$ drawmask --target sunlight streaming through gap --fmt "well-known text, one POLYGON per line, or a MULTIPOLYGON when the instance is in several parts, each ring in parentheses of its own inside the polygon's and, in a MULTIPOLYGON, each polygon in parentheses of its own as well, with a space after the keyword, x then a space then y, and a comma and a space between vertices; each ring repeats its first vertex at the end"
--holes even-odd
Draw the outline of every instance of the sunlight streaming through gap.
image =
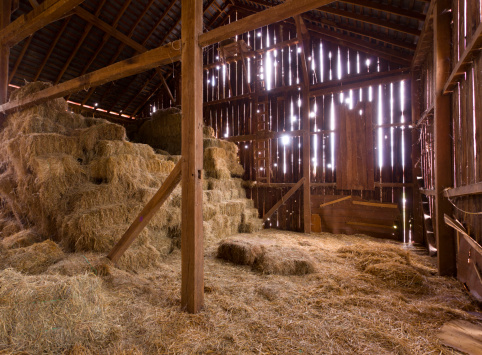
POLYGON ((331 169, 334 170, 335 168, 335 132, 334 134, 335 126, 335 108, 334 95, 332 94, 331 106, 330 111, 330 128, 332 132, 330 133, 331 155, 331 169))
POLYGON ((320 58, 320 82, 324 82, 324 68, 323 47, 323 43, 324 42, 320 41, 320 54, 319 52, 320 58))
MULTIPOLYGON (((383 131, 381 127, 379 127, 378 130, 378 148, 377 146, 378 152, 379 166, 380 170, 382 169, 383 165, 383 131)), ((382 85, 378 85, 378 124, 381 125, 383 121, 383 114, 382 93, 382 85)))
MULTIPOLYGON (((403 187, 402 198, 402 211, 403 223, 404 243, 411 243, 412 241, 411 228, 409 228, 407 233, 407 227, 406 204, 406 189, 407 188, 403 187), (407 235, 408 233, 408 241, 407 239, 407 235)), ((403 125, 402 127, 401 142, 402 168, 402 172, 403 176, 402 181, 404 183, 406 182, 405 177, 405 157, 406 153, 405 148, 406 150, 405 143, 405 130, 403 125)), ((402 80, 400 84, 400 97, 401 105, 400 103, 401 111, 401 124, 405 123, 404 111, 405 107, 405 81, 402 80)))

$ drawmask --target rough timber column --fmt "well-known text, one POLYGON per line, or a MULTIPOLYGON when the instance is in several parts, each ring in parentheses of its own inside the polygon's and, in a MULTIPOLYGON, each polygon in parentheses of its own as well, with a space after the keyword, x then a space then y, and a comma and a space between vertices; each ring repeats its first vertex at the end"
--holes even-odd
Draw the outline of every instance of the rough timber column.
MULTIPOLYGON (((0 105, 7 101, 8 80, 8 76, 9 58, 10 48, 6 44, 0 43, 0 105)), ((0 0, 0 30, 7 26, 10 22, 11 8, 11 0, 0 0)), ((0 125, 2 122, 1 113, 0 115, 0 125)))
MULTIPOLYGON (((424 240, 423 231, 423 223, 421 207, 421 198, 420 193, 418 190, 418 185, 416 181, 417 176, 421 176, 421 168, 419 163, 417 167, 414 165, 420 160, 421 152, 420 143, 418 143, 418 130, 412 128, 412 178, 414 182, 412 205, 413 211, 413 236, 412 240, 417 243, 423 244, 424 240)), ((417 80, 420 76, 420 72, 412 72, 411 77, 411 94, 412 116, 412 125, 415 127, 420 117, 420 101, 421 99, 418 81, 417 80)))
POLYGON ((203 74, 202 49, 199 45, 198 36, 202 34, 203 18, 203 2, 198 0, 182 0, 181 21, 182 25, 181 38, 182 45, 181 56, 182 83, 181 87, 182 103, 182 157, 183 161, 182 172, 182 229, 181 244, 182 266, 181 306, 191 313, 198 313, 204 305, 203 256, 202 180, 203 158, 202 114, 203 110, 202 78, 203 74))
POLYGON ((434 114, 434 139, 435 161, 434 173, 435 177, 435 229, 437 245, 438 271, 440 275, 456 275, 456 249, 454 231, 444 223, 444 212, 451 216, 451 208, 449 202, 443 197, 443 190, 452 186, 451 157, 451 99, 450 95, 443 95, 443 89, 451 71, 450 65, 451 33, 451 12, 447 10, 451 8, 452 0, 437 0, 434 10, 434 61, 435 81, 434 114))

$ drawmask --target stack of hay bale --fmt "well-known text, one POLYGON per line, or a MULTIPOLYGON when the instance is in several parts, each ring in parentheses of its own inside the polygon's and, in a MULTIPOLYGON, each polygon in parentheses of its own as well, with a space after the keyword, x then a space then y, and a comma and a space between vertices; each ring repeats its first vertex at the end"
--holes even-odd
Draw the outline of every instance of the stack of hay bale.
MULTIPOLYGON (((48 239, 57 242, 64 251, 79 252, 91 251, 104 253, 110 250, 170 173, 179 157, 156 154, 150 145, 132 143, 126 140, 124 127, 100 119, 90 118, 68 112, 65 100, 57 99, 9 115, 4 129, 0 134, 0 252, 0 267, 16 266, 15 256, 23 255, 48 239)), ((206 239, 217 238, 242 231, 260 229, 261 225, 251 201, 246 199, 240 180, 220 173, 216 177, 207 171, 205 183, 204 227, 206 239)), ((172 251, 172 239, 179 235, 181 218, 180 206, 181 202, 179 186, 122 259, 119 265, 134 269, 156 264, 162 256, 172 251)), ((49 84, 36 82, 28 85, 12 94, 11 100, 19 99, 49 86, 49 84)), ((50 250, 53 256, 52 263, 59 260, 60 248, 48 244, 42 250, 50 250)), ((220 171, 227 163, 211 163, 205 158, 210 171, 220 171)))

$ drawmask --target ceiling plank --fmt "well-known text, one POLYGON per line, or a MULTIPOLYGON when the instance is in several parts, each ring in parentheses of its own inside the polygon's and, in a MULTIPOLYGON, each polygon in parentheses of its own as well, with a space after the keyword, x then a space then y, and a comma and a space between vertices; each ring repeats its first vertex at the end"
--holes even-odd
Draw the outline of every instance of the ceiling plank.
POLYGON ((425 21, 425 15, 417 12, 408 10, 394 6, 367 0, 341 0, 342 2, 351 4, 384 12, 390 14, 401 16, 414 19, 421 21, 425 21))
POLYGON ((252 15, 224 26, 215 29, 199 36, 199 42, 200 46, 205 47, 218 42, 232 37, 238 34, 244 33, 267 25, 273 23, 281 21, 285 19, 311 10, 333 2, 332 0, 292 0, 252 15))
POLYGON ((10 84, 25 54, 32 40, 33 36, 32 34, 26 41, 22 49, 22 50, 17 58, 17 59, 9 75, 8 82, 10 84))
POLYGON ((43 61, 39 67, 35 76, 32 81, 37 81, 47 62, 55 47, 63 33, 67 26, 70 19, 71 18, 66 18, 68 19, 64 19, 64 21, 54 40, 51 45, 43 61))
POLYGON ((12 46, 49 24, 57 20, 65 14, 83 2, 85 0, 46 0, 41 4, 29 13, 22 15, 9 25, 0 31, 0 42, 6 43, 10 46, 12 46))
POLYGON ((398 23, 391 22, 374 17, 355 13, 348 11, 341 10, 330 7, 322 7, 317 9, 317 10, 325 13, 334 15, 373 25, 403 33, 410 34, 416 36, 420 36, 421 31, 417 29, 409 27, 405 25, 398 23))
POLYGON ((89 87, 97 86, 143 72, 150 69, 180 60, 180 40, 165 46, 159 47, 139 55, 103 68, 98 70, 40 91, 27 98, 17 100, 0 105, 0 112, 10 112, 21 107, 28 107, 43 102, 47 100, 65 96, 89 87))

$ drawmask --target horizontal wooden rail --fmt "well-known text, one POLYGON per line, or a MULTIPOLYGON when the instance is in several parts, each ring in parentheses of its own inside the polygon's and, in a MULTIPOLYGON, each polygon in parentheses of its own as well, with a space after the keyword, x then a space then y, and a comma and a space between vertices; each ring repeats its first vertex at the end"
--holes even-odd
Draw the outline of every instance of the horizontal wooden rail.
POLYGON ((142 210, 122 237, 109 253, 107 257, 114 262, 117 262, 118 260, 147 225, 152 218, 169 196, 181 180, 181 174, 183 158, 176 165, 170 174, 156 193, 142 210))
POLYGON ((273 215, 278 209, 278 208, 286 202, 303 184, 305 181, 305 177, 303 177, 272 207, 263 217, 263 221, 265 221, 273 215))
POLYGON ((436 194, 435 190, 431 189, 419 189, 420 193, 425 195, 428 196, 435 196, 436 194))
POLYGON ((444 87, 444 94, 448 94, 454 90, 457 83, 469 68, 475 56, 479 53, 482 46, 482 23, 480 23, 477 28, 473 35, 471 40, 465 49, 456 65, 454 67, 451 74, 448 79, 444 87))
POLYGON ((444 190, 444 196, 447 197, 454 197, 465 196, 469 195, 482 194, 482 181, 481 183, 477 183, 459 187, 453 188, 449 188, 444 190))

